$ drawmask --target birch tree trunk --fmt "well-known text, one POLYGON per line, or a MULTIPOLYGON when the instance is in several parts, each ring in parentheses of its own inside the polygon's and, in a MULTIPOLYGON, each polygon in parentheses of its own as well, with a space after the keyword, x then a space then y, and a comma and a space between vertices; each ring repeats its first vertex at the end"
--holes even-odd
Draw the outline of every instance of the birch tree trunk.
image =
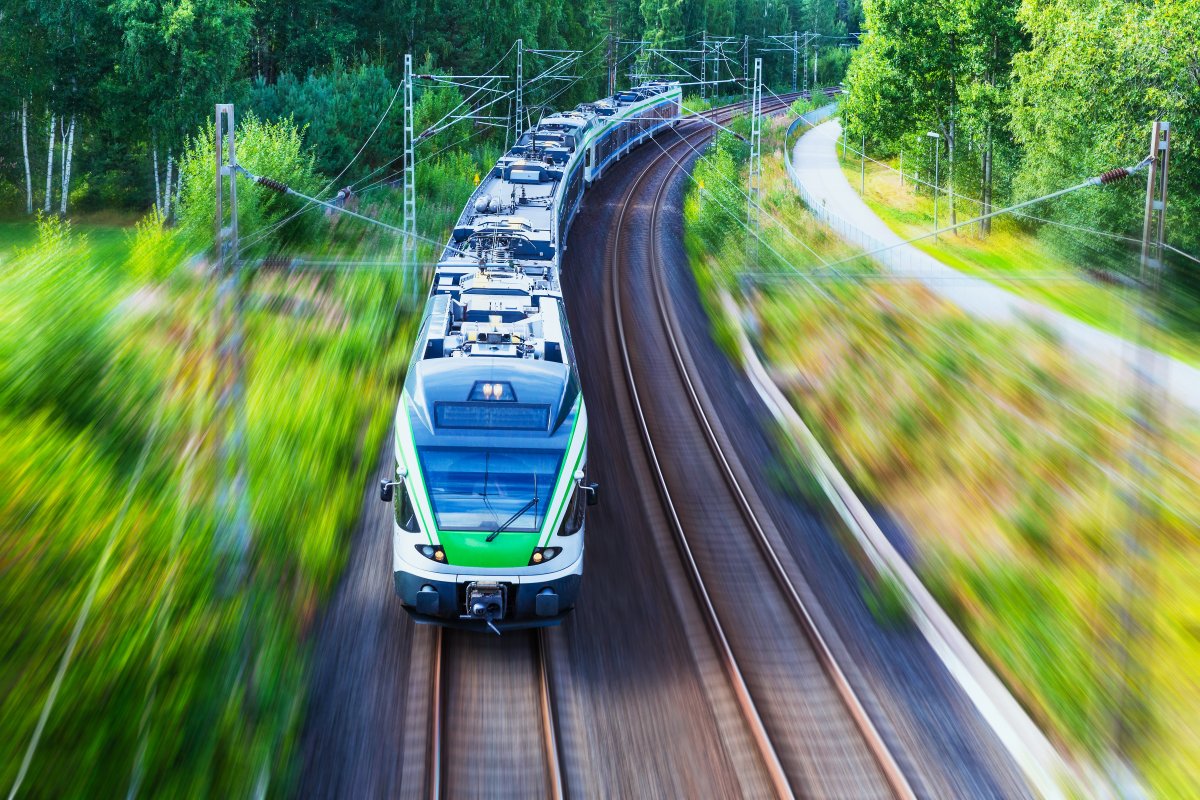
POLYGON ((60 213, 66 216, 68 205, 72 162, 73 158, 73 146, 76 128, 76 116, 72 114, 68 128, 64 135, 64 152, 62 164, 62 185, 61 190, 60 213))
POLYGON ((59 118, 58 128, 60 155, 59 161, 60 167, 60 175, 58 180, 60 193, 60 203, 63 196, 64 188, 67 143, 69 126, 68 121, 65 114, 59 118))
MULTIPOLYGON (((161 198, 157 143, 156 134, 152 138, 152 164, 154 181, 155 197, 155 208, 162 215, 163 209, 161 198)), ((169 184, 166 191, 170 191, 169 184)))
POLYGON ((52 112, 49 125, 49 140, 46 179, 46 189, 44 201, 44 213, 50 213, 52 205, 52 192, 53 184, 52 180, 53 170, 55 137, 56 129, 56 115, 52 112))
POLYGON ((163 211, 164 220, 170 218, 172 207, 172 202, 171 191, 173 175, 173 157, 172 150, 169 146, 167 149, 167 160, 165 182, 167 188, 166 197, 164 198, 165 204, 163 211))
POLYGON ((33 214, 33 203, 31 169, 28 140, 28 99, 23 99, 22 104, 21 136, 22 141, 25 175, 26 201, 26 210, 27 214, 33 214))

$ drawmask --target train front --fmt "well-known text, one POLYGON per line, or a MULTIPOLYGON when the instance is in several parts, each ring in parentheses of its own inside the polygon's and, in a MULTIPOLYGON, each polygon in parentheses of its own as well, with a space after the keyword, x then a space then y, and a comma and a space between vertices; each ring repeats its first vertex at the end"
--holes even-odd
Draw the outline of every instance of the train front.
POLYGON ((382 490, 394 502, 394 565, 396 590, 406 609, 419 621, 500 630, 558 624, 574 605, 582 575, 585 509, 597 489, 585 482, 587 414, 573 369, 567 364, 546 360, 483 358, 443 358, 417 361, 408 378, 396 418, 396 476, 382 490))

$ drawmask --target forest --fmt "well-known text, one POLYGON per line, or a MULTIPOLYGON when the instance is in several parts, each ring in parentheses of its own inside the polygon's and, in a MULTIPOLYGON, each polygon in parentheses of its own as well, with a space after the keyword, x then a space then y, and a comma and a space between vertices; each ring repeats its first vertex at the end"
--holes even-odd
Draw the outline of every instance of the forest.
MULTIPOLYGON (((868 151, 879 157, 903 156, 930 181, 934 174, 934 133, 942 162, 941 191, 975 200, 974 211, 996 208, 1051 192, 1107 170, 1138 163, 1147 153, 1151 122, 1167 120, 1172 127, 1168 221, 1164 303, 1168 323, 1194 335, 1200 323, 1200 206, 1200 2, 1187 0, 868 0, 863 5, 865 35, 847 76, 848 95, 842 113, 850 142, 866 141, 868 151)), ((1109 281, 1130 282, 1137 270, 1146 181, 1130 180, 1108 192, 1081 192, 1035 207, 1022 221, 1084 269, 1109 281)))
MULTIPOLYGON (((230 102, 265 119, 291 118, 306 131, 306 143, 316 151, 318 169, 331 175, 343 167, 378 121, 402 75, 404 54, 411 53, 420 70, 477 74, 497 69, 513 73, 512 46, 520 38, 527 49, 583 51, 568 89, 553 100, 562 106, 604 94, 608 59, 624 61, 638 41, 678 47, 702 34, 743 39, 808 30, 835 36, 858 30, 861 13, 858 0, 787 0, 713 0, 681 3, 674 0, 532 0, 510 3, 307 0, 291 3, 249 3, 242 0, 116 0, 112 2, 21 0, 0 15, 0 111, 7 122, 0 131, 0 210, 11 214, 105 209, 144 210, 154 204, 169 219, 180 190, 179 156, 197 130, 212 117, 214 102, 230 102)), ((396 155, 399 125, 382 130, 356 164, 364 173, 396 155)), ((790 81, 791 60, 782 56, 768 60, 769 78, 790 81)), ((826 47, 830 81, 846 59, 838 39, 826 47)), ((524 69, 532 75, 540 68, 537 57, 530 56, 524 69)))

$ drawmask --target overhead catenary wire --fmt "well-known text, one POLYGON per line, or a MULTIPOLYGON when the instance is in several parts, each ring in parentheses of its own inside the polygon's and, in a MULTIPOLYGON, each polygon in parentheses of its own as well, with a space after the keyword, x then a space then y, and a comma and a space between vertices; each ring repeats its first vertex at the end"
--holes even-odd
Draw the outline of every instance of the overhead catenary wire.
POLYGON ((884 252, 934 236, 1005 214, 1010 214, 1024 208, 1070 194, 1083 189, 1109 184, 1145 170, 1150 162, 1148 158, 1134 165, 1124 168, 1118 168, 1090 178, 1077 184, 1036 197, 959 222, 944 226, 922 234, 854 256, 829 263, 825 266, 834 266, 863 258, 869 258, 884 252))
MULTIPOLYGON (((325 184, 317 194, 322 195, 338 182, 341 178, 357 160, 388 117, 404 85, 404 81, 399 81, 388 105, 377 121, 371 132, 348 163, 341 169, 335 177, 325 184)), ((313 204, 309 203, 280 220, 266 227, 242 243, 241 247, 249 247, 259 242, 312 208, 313 204)), ((488 72, 493 72, 512 52, 516 45, 515 41, 498 60, 494 63, 488 72)))
MULTIPOLYGON (((1118 233, 1042 217, 1022 211, 1014 211, 1013 215, 1034 222, 1141 246, 1141 238, 1118 233)), ((983 206, 982 199, 967 195, 947 187, 938 187, 914 173, 905 173, 904 177, 918 184, 938 191, 948 196, 978 205, 983 206)), ((867 155, 852 143, 845 141, 845 148, 859 157, 895 173, 900 174, 900 170, 888 163, 867 155)), ((1193 262, 1200 264, 1200 257, 1165 243, 1165 248, 1193 262)), ((809 128, 816 128, 814 124, 800 117, 809 128)), ((979 217, 968 221, 978 223, 979 217)))
POLYGON ((417 239, 445 248, 449 252, 466 257, 471 256, 468 252, 454 247, 438 240, 415 233, 409 234, 401 228, 363 214, 305 194, 291 188, 279 181, 266 176, 255 175, 239 165, 236 169, 254 183, 281 194, 290 195, 306 201, 320 205, 392 232, 402 236, 410 235, 417 239))
MULTIPOLYGON (((1092 177, 1078 184, 1008 206, 947 226, 933 230, 907 240, 895 243, 833 262, 825 262, 826 266, 832 267, 859 259, 873 256, 901 246, 972 224, 1004 214, 1013 214, 1021 217, 1021 209, 1042 202, 1048 201, 1085 188, 1113 183, 1145 170, 1150 163, 1147 158, 1130 167, 1112 169, 1092 177)), ((801 115, 800 119, 811 127, 816 127, 801 115)), ((773 96, 781 100, 774 92, 768 89, 773 96)), ((1103 232, 1084 229, 1103 235, 1103 232)), ((1116 234, 1109 234, 1115 237, 1126 238, 1116 234)))

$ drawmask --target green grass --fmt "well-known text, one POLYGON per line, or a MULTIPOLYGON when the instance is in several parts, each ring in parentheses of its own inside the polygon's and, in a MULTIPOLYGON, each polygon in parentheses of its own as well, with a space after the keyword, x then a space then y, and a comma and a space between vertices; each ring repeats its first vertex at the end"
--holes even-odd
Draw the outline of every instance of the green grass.
MULTIPOLYGON (((86 236, 91 246, 88 248, 87 257, 95 265, 120 265, 128 254, 132 227, 107 224, 83 223, 72 226, 76 234, 86 236)), ((31 221, 0 221, 0 264, 12 257, 17 250, 31 246, 37 239, 37 222, 31 221)))
MULTIPOLYGON (((982 239, 977 226, 964 227, 957 232, 914 242, 916 247, 956 270, 983 278, 1018 295, 1052 308, 1106 331, 1132 340, 1136 335, 1132 290, 1098 281, 1087 271, 1091 265, 1072 262, 1057 254, 1051 246, 1015 218, 998 217, 993 222, 993 233, 982 239)), ((928 233, 933 227, 933 195, 915 192, 910 180, 902 188, 894 159, 886 166, 867 161, 865 203, 895 232, 906 239, 928 233)), ((1155 334, 1154 345, 1167 354, 1200 366, 1200 341, 1177 332, 1167 331, 1155 334)), ((844 160, 838 145, 837 155, 847 178, 856 189, 862 184, 859 159, 850 151, 844 160)), ((980 214, 980 204, 956 197, 960 221, 980 214)), ((938 202, 939 224, 946 225, 949 221, 947 197, 943 194, 938 202)), ((1095 246, 1109 252, 1114 248, 1110 242, 1098 239, 1095 246)))

